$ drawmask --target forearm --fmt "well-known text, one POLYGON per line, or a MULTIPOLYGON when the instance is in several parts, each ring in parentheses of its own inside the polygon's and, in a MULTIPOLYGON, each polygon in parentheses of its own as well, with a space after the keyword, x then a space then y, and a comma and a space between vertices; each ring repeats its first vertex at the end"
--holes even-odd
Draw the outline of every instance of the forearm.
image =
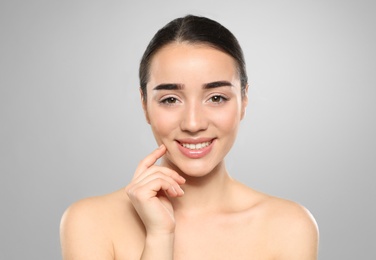
POLYGON ((169 234, 155 235, 148 235, 146 236, 145 245, 141 258, 141 260, 153 260, 157 259, 166 260, 173 260, 174 237, 173 233, 169 234))

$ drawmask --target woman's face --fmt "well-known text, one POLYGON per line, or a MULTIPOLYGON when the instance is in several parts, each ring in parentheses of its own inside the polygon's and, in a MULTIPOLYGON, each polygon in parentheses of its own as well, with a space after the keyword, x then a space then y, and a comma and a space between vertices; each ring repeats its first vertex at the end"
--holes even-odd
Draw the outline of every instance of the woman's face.
POLYGON ((223 160, 235 141, 239 124, 244 115, 247 102, 247 96, 241 97, 241 89, 240 82, 234 59, 226 53, 202 44, 174 43, 166 46, 157 52, 152 59, 150 67, 150 75, 147 87, 147 100, 143 104, 144 111, 158 144, 164 144, 167 148, 167 152, 164 157, 163 164, 190 176, 203 176, 209 173, 219 165, 223 165, 223 160))

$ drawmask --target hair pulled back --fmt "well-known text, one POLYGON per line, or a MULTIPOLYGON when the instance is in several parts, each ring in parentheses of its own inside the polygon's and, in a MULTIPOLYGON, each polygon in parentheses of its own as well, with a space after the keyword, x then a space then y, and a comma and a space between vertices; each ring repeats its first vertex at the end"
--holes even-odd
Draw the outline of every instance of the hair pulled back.
POLYGON ((142 92, 144 101, 146 102, 147 93, 146 86, 149 79, 150 66, 152 58, 156 52, 166 45, 175 42, 185 42, 195 44, 206 44, 222 51, 233 57, 236 63, 241 85, 241 92, 243 97, 248 80, 243 52, 235 36, 226 28, 217 22, 208 18, 199 16, 187 15, 185 17, 174 19, 158 31, 154 36, 147 47, 143 55, 140 63, 139 74, 140 85, 142 92))

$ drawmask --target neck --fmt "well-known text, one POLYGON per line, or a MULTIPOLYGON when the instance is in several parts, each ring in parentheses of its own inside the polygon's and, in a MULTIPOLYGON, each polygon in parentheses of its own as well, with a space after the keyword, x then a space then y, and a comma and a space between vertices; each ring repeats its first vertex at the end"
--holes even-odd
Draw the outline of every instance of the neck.
POLYGON ((224 162, 221 162, 213 171, 201 177, 193 177, 183 173, 181 173, 184 178, 186 178, 186 183, 182 187, 185 193, 182 197, 170 199, 174 208, 175 214, 182 214, 186 215, 207 213, 220 210, 223 206, 229 190, 229 185, 232 180, 228 174, 224 162))

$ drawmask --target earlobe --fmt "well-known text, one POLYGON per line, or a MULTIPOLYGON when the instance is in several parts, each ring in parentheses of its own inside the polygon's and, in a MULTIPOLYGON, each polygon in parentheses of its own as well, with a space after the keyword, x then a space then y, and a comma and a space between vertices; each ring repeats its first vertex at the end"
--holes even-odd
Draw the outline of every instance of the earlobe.
POLYGON ((149 125, 150 123, 150 121, 149 116, 147 110, 147 103, 144 97, 142 89, 140 87, 140 97, 143 110, 145 117, 146 120, 149 125))

